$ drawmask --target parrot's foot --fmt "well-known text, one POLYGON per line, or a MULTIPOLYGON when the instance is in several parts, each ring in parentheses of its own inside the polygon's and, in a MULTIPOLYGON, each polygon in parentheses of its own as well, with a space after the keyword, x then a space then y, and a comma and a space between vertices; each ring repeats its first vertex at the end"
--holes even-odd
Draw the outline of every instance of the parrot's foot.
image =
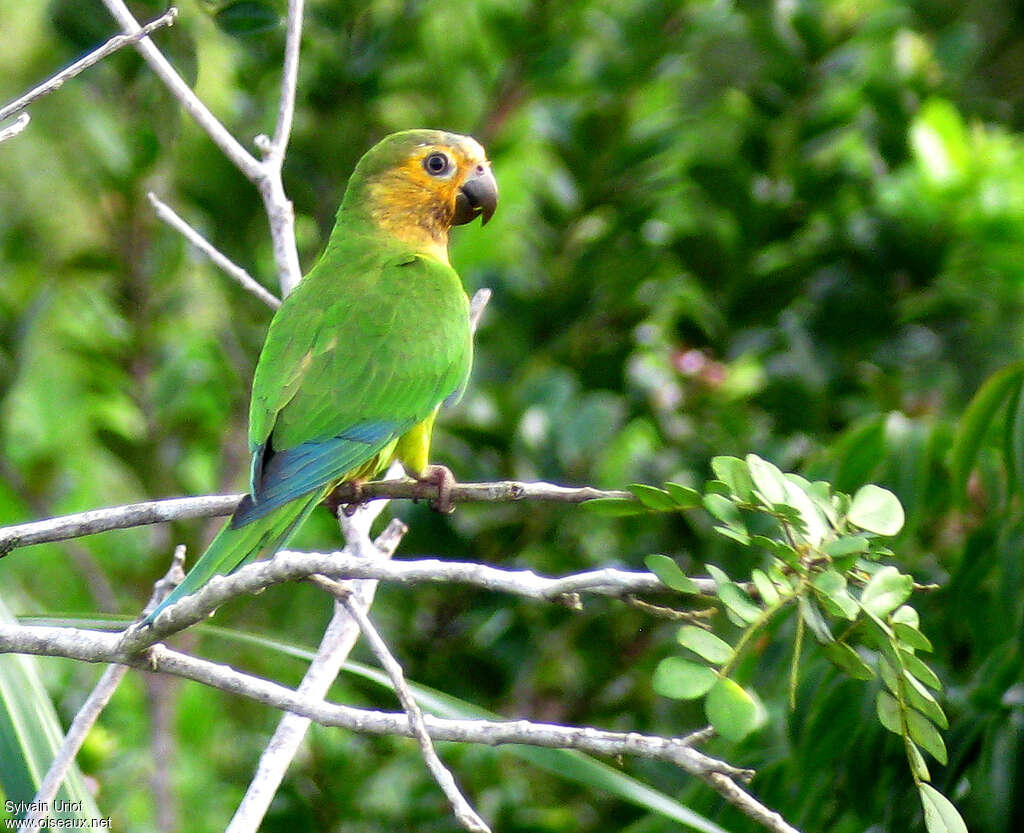
MULTIPOLYGON (((451 514, 455 508, 451 500, 452 489, 456 482, 452 473, 445 465, 429 465, 422 475, 416 478, 420 487, 428 487, 432 486, 436 488, 436 497, 432 497, 429 504, 434 510, 444 514, 451 514)), ((432 489, 425 489, 417 498, 424 498, 431 497, 432 489)))
POLYGON ((339 484, 323 501, 323 505, 329 508, 333 515, 337 515, 339 507, 346 517, 351 517, 364 503, 362 491, 362 483, 357 480, 339 484))

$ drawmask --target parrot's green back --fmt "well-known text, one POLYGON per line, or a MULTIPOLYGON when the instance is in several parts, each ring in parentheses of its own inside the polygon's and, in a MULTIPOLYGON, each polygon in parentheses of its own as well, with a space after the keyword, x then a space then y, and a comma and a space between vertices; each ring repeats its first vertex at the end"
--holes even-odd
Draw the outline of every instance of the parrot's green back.
POLYGON ((468 314, 468 300, 456 273, 448 265, 372 235, 337 234, 319 263, 286 300, 272 324, 255 373, 250 413, 250 446, 253 453, 252 508, 235 521, 245 521, 253 511, 257 516, 322 484, 343 480, 432 414, 446 398, 459 395, 468 377, 472 351, 468 314))
MULTIPOLYGON (((281 548, 313 508, 341 481, 370 478, 388 466, 403 436, 418 437, 417 427, 431 419, 441 403, 460 397, 471 367, 472 345, 468 299, 456 272, 444 261, 375 227, 366 212, 346 211, 344 204, 323 257, 283 302, 272 321, 254 376, 250 410, 251 490, 182 584, 145 621, 150 622, 167 606, 198 589, 214 575, 227 573, 266 550, 281 548)), ((347 193, 359 186, 356 170, 347 193)))

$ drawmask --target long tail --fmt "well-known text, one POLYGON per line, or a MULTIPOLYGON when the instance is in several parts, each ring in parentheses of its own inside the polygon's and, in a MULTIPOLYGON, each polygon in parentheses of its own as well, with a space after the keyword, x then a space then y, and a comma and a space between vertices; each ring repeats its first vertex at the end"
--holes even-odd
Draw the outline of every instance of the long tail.
POLYGON ((147 616, 142 625, 149 625, 164 609, 182 598, 195 592, 207 583, 213 576, 229 574, 240 566, 255 558, 264 550, 276 551, 284 546, 295 531, 331 489, 325 488, 305 495, 243 526, 232 527, 233 518, 220 531, 180 585, 147 616))

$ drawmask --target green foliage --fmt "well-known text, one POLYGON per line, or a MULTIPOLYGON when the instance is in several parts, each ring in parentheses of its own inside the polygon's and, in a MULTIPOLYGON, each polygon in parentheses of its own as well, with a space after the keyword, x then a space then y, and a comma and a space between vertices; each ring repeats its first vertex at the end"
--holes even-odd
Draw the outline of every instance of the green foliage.
MULTIPOLYGON (((705 698, 705 714, 712 727, 727 740, 740 741, 763 724, 766 716, 757 693, 735 680, 743 655, 784 613, 796 611, 798 622, 791 650, 790 692, 799 685, 803 627, 807 628, 821 647, 821 655, 854 680, 873 681, 878 674, 884 686, 876 693, 877 715, 882 727, 902 737, 911 773, 920 788, 932 779, 920 752, 921 748, 944 766, 949 760, 940 729, 949 729, 949 722, 931 690, 941 691, 941 681, 916 651, 931 651, 931 642, 921 633, 918 612, 906 603, 913 591, 913 578, 879 561, 890 553, 879 539, 898 535, 904 524, 903 508, 892 492, 868 483, 851 498, 821 481, 813 482, 782 471, 753 453, 744 459, 717 456, 711 463, 718 480, 709 482, 704 502, 709 513, 724 524, 714 529, 754 553, 768 555, 763 568, 751 570, 750 594, 716 565, 708 564, 723 611, 739 632, 734 645, 702 627, 687 623, 678 630, 677 641, 705 664, 673 656, 663 658, 654 672, 653 687, 661 695, 686 700, 705 698), (751 527, 762 531, 751 536, 751 527)), ((933 788, 921 793, 929 833, 941 830, 933 814, 941 799, 943 823, 964 825, 956 809, 933 788)), ((668 587, 680 583, 661 556, 649 556, 668 587)), ((634 488, 634 492, 651 508, 660 508, 664 499, 643 500, 658 490, 634 488)))
MULTIPOLYGON (((554 4, 503 1, 310 3, 303 40, 296 125, 284 171, 306 267, 320 252, 352 164, 373 141, 394 129, 431 125, 474 133, 488 146, 503 195, 492 224, 456 231, 451 258, 470 288, 492 287, 467 397, 441 418, 434 454, 463 480, 523 477, 619 488, 638 482, 635 500, 569 507, 465 506, 444 520, 419 507, 394 506, 412 526, 402 552, 439 554, 560 573, 617 562, 650 568, 680 592, 710 564, 721 570, 715 633, 737 651, 728 678, 761 701, 767 718, 738 745, 721 739, 711 750, 759 771, 752 790, 803 830, 933 830, 950 817, 929 786, 953 799, 973 832, 1010 833, 1024 824, 1021 631, 1024 626, 1021 396, 1024 85, 1012 57, 1024 42, 1019 16, 1009 3, 826 2, 785 4, 580 0, 554 4), (906 518, 890 555, 878 536, 897 524, 895 507, 860 489, 872 482, 895 494, 906 518), (902 752, 877 718, 880 689, 904 740, 902 752), (832 567, 811 567, 780 531, 783 525, 832 567), (908 577, 941 590, 912 595, 927 637, 902 594, 908 577), (820 481, 852 501, 827 515, 820 481), (911 656, 925 662, 946 688, 939 700, 911 656), (738 638, 769 609, 779 611, 744 644, 738 638), (929 724, 939 731, 949 764, 938 765, 929 724), (807 580, 794 601, 791 577, 804 568, 807 580)), ((128 49, 35 104, 28 130, 0 148, 0 523, 156 497, 237 490, 245 484, 247 388, 269 315, 153 218, 145 193, 154 188, 229 255, 273 288, 273 260, 259 199, 128 49)), ((704 701, 655 697, 650 682, 670 653, 709 692, 723 669, 673 639, 679 627, 605 600, 574 614, 479 593, 383 588, 374 612, 412 678, 496 712, 668 733, 702 725, 704 701)), ((171 787, 191 829, 222 829, 276 719, 267 710, 188 685, 157 694, 130 680, 104 716, 82 764, 117 830, 157 829, 155 801, 137 784, 150 765, 150 727, 173 713, 171 787)), ((342 817, 366 829, 434 830, 446 811, 410 745, 317 733, 275 802, 266 829, 330 829, 342 817), (372 784, 393 787, 394 801, 369 801, 372 784)), ((178 541, 199 553, 214 529, 185 522, 16 551, 0 562, 0 595, 20 612, 136 614, 178 541)), ((154 39, 241 140, 272 130, 281 64, 281 1, 185 3, 175 26, 154 39)), ((673 817, 526 767, 497 771, 489 750, 450 749, 459 777, 502 831, 675 830, 673 817)), ((0 1, 0 71, 8 100, 114 32, 99 0, 0 1)), ((221 625, 315 645, 329 611, 312 587, 282 587, 221 610, 221 625)), ((758 829, 676 772, 629 760, 614 764, 734 833, 758 829)), ((302 670, 279 656, 202 637, 196 650, 294 684, 302 670)), ((94 677, 40 662, 44 683, 65 726, 94 677)), ((339 535, 327 516, 311 518, 296 545, 331 549, 339 535)), ((392 708, 378 689, 343 680, 331 698, 392 708)), ((716 694, 741 729, 753 711, 723 689, 716 694)), ((132 5, 141 18, 164 10, 149 0, 132 5)))

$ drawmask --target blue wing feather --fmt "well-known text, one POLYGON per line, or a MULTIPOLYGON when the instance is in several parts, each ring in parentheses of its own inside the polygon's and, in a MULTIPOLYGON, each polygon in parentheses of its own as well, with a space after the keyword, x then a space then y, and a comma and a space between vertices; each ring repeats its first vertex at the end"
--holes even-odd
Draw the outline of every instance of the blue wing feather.
POLYGON ((339 435, 325 440, 311 441, 281 452, 273 451, 268 455, 265 445, 258 448, 254 454, 254 460, 259 458, 261 467, 259 471, 254 470, 252 496, 247 495, 236 509, 231 522, 232 528, 240 528, 279 507, 333 481, 338 480, 385 448, 389 443, 411 428, 412 423, 398 423, 391 421, 375 420, 357 424, 347 429, 339 435))

